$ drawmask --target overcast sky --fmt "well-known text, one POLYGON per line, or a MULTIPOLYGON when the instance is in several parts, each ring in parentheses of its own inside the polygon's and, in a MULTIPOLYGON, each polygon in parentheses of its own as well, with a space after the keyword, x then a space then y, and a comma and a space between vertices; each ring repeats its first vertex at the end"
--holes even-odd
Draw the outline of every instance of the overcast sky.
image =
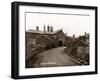
POLYGON ((51 14, 37 13, 26 13, 26 30, 33 29, 35 30, 37 25, 38 27, 39 25, 39 30, 43 31, 43 27, 44 25, 46 26, 48 25, 53 26, 53 30, 55 31, 61 29, 63 29, 64 33, 67 33, 67 35, 72 36, 74 34, 77 36, 85 34, 83 33, 85 32, 89 33, 90 26, 88 25, 90 24, 89 21, 89 16, 78 15, 74 15, 70 14, 72 15, 69 15, 65 14, 67 15, 59 14, 51 14))

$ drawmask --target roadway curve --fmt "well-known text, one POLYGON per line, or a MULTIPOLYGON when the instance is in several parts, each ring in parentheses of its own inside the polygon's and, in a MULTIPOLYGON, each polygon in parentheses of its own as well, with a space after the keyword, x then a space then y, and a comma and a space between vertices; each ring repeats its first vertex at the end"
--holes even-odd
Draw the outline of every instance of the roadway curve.
POLYGON ((77 62, 72 59, 70 59, 72 58, 68 56, 67 53, 64 52, 65 47, 59 47, 57 48, 53 48, 45 51, 41 53, 36 56, 35 57, 35 62, 33 59, 34 63, 33 61, 32 67, 51 67, 54 66, 52 67, 59 66, 72 66, 79 65, 77 62))

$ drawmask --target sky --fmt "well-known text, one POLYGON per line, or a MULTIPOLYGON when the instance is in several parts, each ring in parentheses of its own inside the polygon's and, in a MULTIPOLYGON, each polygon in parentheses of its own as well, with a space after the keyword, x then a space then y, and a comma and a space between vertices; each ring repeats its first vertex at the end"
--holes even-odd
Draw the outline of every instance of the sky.
POLYGON ((67 33, 68 36, 73 36, 73 34, 78 37, 79 35, 83 35, 85 31, 86 32, 89 33, 90 25, 89 27, 90 22, 89 24, 90 18, 89 20, 89 15, 82 15, 68 14, 54 14, 40 13, 26 13, 26 30, 32 29, 36 30, 36 26, 39 26, 39 30, 43 31, 43 27, 44 25, 46 26, 48 25, 53 26, 53 30, 55 31, 61 29, 63 29, 64 34, 65 33, 67 33))

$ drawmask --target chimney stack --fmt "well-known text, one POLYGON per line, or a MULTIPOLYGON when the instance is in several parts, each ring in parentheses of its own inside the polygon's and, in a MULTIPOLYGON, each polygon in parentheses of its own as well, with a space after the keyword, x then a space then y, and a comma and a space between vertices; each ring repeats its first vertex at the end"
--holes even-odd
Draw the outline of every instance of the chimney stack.
POLYGON ((85 37, 87 33, 85 31, 85 37))
POLYGON ((53 32, 53 27, 51 25, 51 32, 53 32))
POLYGON ((36 27, 36 31, 39 31, 39 27, 37 25, 36 27))
POLYGON ((49 25, 49 32, 51 32, 51 27, 49 25))
POLYGON ((73 34, 73 38, 75 38, 75 34, 73 34))
POLYGON ((45 25, 44 24, 44 34, 46 31, 45 25))
POLYGON ((47 27, 47 30, 49 33, 50 29, 49 24, 47 27))

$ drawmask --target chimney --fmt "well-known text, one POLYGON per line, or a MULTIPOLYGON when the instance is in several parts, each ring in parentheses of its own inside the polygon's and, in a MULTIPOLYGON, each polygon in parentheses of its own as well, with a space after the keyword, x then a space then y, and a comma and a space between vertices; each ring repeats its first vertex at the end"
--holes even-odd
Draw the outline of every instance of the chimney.
POLYGON ((45 25, 44 24, 44 34, 46 31, 45 25))
POLYGON ((51 32, 53 32, 53 27, 51 25, 51 32))
POLYGON ((39 31, 39 27, 37 25, 36 27, 36 31, 39 31))
POLYGON ((85 37, 87 33, 85 31, 85 37))
POLYGON ((50 28, 48 24, 47 28, 47 32, 51 31, 48 29, 50 28))
POLYGON ((73 38, 75 38, 75 34, 73 34, 73 38))

